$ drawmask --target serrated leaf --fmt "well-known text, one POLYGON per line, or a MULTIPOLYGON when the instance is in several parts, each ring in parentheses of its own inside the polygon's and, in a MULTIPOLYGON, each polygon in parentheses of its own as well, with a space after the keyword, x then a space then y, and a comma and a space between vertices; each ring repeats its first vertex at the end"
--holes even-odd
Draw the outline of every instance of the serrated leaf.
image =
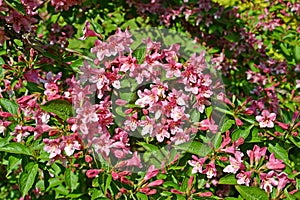
MULTIPOLYGON (((26 171, 22 172, 22 174, 20 176, 20 182, 19 180, 20 185, 20 189, 23 197, 27 194, 32 187, 35 181, 36 176, 38 172, 38 164, 34 164, 27 168, 27 166, 26 167, 26 171)), ((29 162, 28 166, 30 164, 29 162)))
POLYGON ((30 149, 26 146, 20 143, 19 143, 14 142, 10 143, 1 147, 0 150, 1 151, 7 152, 10 153, 21 154, 28 155, 32 155, 32 153, 30 149))
POLYGON ((55 114, 60 118, 64 120, 68 119, 70 117, 74 114, 74 111, 72 105, 69 101, 60 99, 56 99, 48 102, 43 105, 40 105, 41 109, 42 109, 47 112, 50 112, 55 114))
POLYGON ((218 183, 219 184, 231 185, 235 185, 237 184, 237 180, 234 174, 229 174, 221 178, 220 179, 218 183))
POLYGON ((3 109, 4 110, 12 114, 17 115, 18 113, 18 108, 19 108, 18 104, 7 99, 1 98, 0 100, 0 104, 3 109))
POLYGON ((246 186, 236 185, 235 187, 240 194, 244 199, 251 200, 259 200, 268 199, 268 194, 266 192, 259 188, 255 187, 250 187, 246 186))

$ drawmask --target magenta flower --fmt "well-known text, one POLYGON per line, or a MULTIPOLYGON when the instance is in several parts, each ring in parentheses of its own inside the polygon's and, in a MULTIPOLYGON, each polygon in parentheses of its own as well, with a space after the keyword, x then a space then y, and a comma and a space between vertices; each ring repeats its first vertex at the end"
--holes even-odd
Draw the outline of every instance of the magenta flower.
POLYGON ((269 128, 273 128, 274 126, 274 122, 276 118, 276 114, 274 113, 269 113, 269 111, 265 110, 263 110, 261 116, 256 116, 256 120, 259 122, 259 126, 262 128, 268 127, 269 128))
POLYGON ((83 37, 79 38, 80 40, 84 40, 88 37, 95 37, 93 36, 97 37, 102 38, 102 36, 94 31, 90 29, 90 24, 87 20, 84 28, 83 31, 84 34, 83 37))
POLYGON ((285 164, 281 163, 284 161, 275 158, 275 157, 274 153, 272 153, 269 158, 269 160, 266 164, 267 168, 269 169, 276 170, 280 170, 284 168, 285 168, 285 164))

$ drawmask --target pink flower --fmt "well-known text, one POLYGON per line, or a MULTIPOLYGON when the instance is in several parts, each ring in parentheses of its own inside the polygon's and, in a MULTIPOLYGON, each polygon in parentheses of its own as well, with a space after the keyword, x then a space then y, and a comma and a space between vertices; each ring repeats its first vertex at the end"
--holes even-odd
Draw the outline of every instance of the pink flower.
POLYGON ((83 30, 84 36, 78 39, 83 40, 84 40, 88 37, 92 37, 95 36, 101 38, 102 38, 102 36, 94 31, 90 29, 90 24, 87 20, 85 26, 83 30))
POLYGON ((233 173, 233 174, 237 173, 238 170, 243 167, 242 161, 243 163, 242 158, 243 154, 237 151, 235 154, 235 158, 234 158, 230 156, 229 161, 230 159, 230 165, 226 166, 223 170, 225 172, 229 173, 233 173))
POLYGON ((200 130, 205 131, 205 130, 209 130, 213 133, 216 133, 218 129, 218 125, 216 125, 214 120, 213 119, 211 115, 209 118, 209 119, 202 120, 199 125, 200 125, 200 130))
POLYGON ((159 170, 154 167, 156 166, 152 165, 148 168, 148 170, 144 178, 145 182, 146 181, 152 178, 153 177, 155 177, 159 172, 159 170))
POLYGON ((156 180, 152 182, 147 185, 149 187, 153 187, 158 186, 162 184, 163 184, 164 180, 156 180))
POLYGON ((276 159, 274 153, 272 153, 269 158, 269 160, 266 164, 267 168, 270 169, 275 170, 279 170, 285 168, 285 164, 281 163, 284 161, 276 159))
POLYGON ((300 80, 296 80, 296 89, 300 88, 300 80))
POLYGON ((243 172, 238 173, 236 177, 237 179, 237 183, 241 185, 242 184, 246 184, 244 185, 249 186, 250 182, 250 180, 252 172, 247 172, 241 171, 243 172))
POLYGON ((250 165, 254 165, 253 164, 255 160, 255 165, 257 165, 262 157, 265 157, 267 148, 265 147, 260 148, 259 146, 255 145, 254 144, 253 150, 247 150, 247 153, 250 158, 250 165))
POLYGON ((282 191, 282 190, 286 185, 286 184, 290 183, 291 180, 289 179, 287 174, 284 172, 279 173, 281 174, 277 174, 278 182, 277 190, 282 191))
POLYGON ((217 172, 214 161, 211 161, 208 165, 207 163, 205 170, 204 169, 202 173, 207 175, 207 178, 211 179, 212 177, 216 177, 217 173, 217 172))
POLYGON ((262 116, 256 116, 256 120, 258 121, 261 128, 266 128, 264 127, 273 128, 274 126, 274 122, 276 118, 276 114, 274 113, 269 113, 269 111, 265 110, 262 111, 262 116))
POLYGON ((276 175, 274 171, 271 171, 266 174, 267 173, 260 173, 261 184, 260 188, 265 190, 266 192, 271 193, 273 188, 273 186, 277 186, 278 185, 278 181, 274 179, 275 175, 276 175))
POLYGON ((80 150, 81 148, 81 147, 80 143, 76 140, 76 136, 72 135, 65 137, 63 135, 62 139, 63 139, 61 146, 62 145, 65 152, 67 156, 72 156, 75 151, 76 150, 80 150))
POLYGON ((188 163, 189 165, 193 166, 192 173, 192 174, 199 173, 197 172, 202 173, 202 168, 204 163, 206 159, 207 158, 199 158, 194 155, 192 155, 193 160, 189 160, 188 163))
POLYGON ((45 143, 44 150, 49 153, 50 153, 49 158, 51 159, 61 154, 60 139, 61 138, 54 139, 50 139, 46 138, 42 141, 45 143))

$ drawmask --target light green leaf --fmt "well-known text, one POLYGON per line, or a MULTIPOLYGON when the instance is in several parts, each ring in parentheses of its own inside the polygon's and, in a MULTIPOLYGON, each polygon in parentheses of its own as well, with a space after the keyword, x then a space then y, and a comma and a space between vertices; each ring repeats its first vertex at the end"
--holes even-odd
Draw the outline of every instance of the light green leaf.
POLYGON ((28 155, 32 155, 32 153, 30 149, 26 146, 20 143, 19 143, 14 142, 10 143, 1 147, 0 146, 0 151, 2 151, 10 153, 21 154, 28 155))
POLYGON ((223 124, 221 128, 221 133, 223 133, 230 129, 233 124, 235 124, 235 121, 233 120, 226 120, 223 124))
POLYGON ((237 184, 237 180, 234 174, 229 174, 221 178, 220 179, 218 183, 220 184, 231 185, 235 185, 237 184))

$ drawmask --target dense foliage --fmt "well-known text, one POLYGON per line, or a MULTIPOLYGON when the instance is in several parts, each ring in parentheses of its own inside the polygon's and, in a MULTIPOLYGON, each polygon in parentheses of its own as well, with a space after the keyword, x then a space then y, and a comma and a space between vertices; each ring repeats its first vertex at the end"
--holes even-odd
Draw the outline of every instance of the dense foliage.
POLYGON ((0 199, 229 199, 300 199, 300 138, 299 134, 300 82, 300 3, 294 0, 246 0, 242 1, 228 0, 153 0, 149 1, 129 0, 100 1, 91 0, 0 0, 0 199))

